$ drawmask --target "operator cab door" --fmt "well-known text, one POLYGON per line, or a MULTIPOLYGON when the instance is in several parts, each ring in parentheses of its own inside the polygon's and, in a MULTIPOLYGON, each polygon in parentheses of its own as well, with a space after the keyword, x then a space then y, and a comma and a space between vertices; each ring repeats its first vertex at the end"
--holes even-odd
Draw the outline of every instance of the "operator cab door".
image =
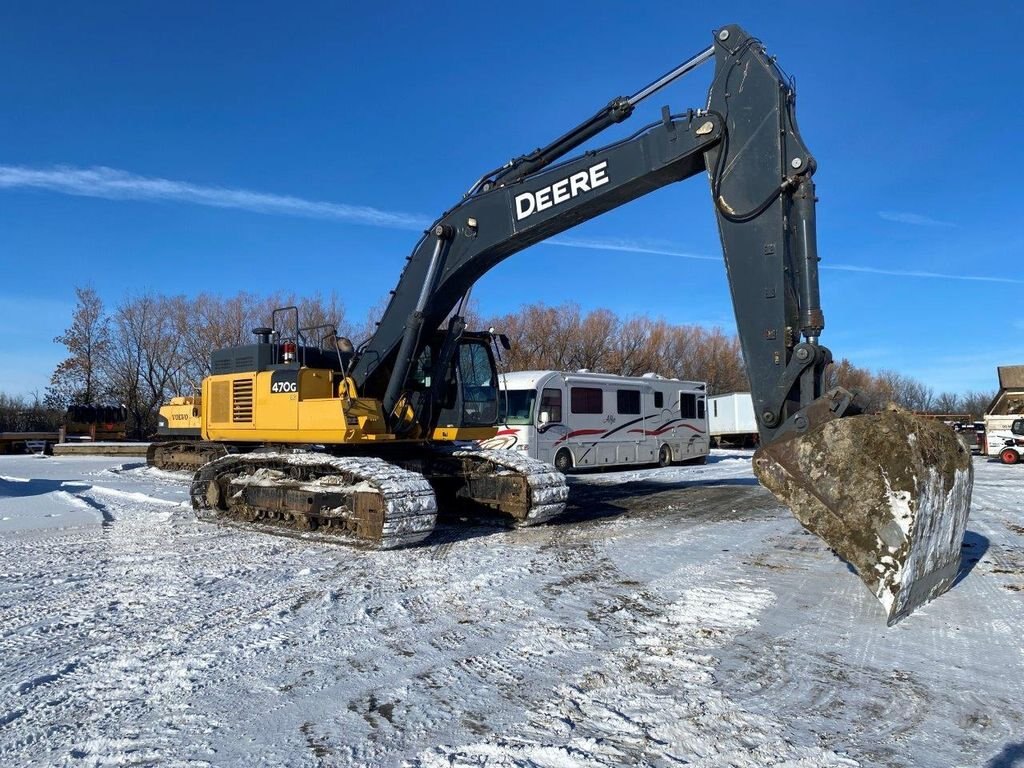
POLYGON ((537 409, 536 432, 536 439, 530 447, 529 455, 542 461, 550 463, 554 463, 555 454, 559 446, 564 444, 569 431, 568 427, 563 421, 564 389, 560 386, 553 386, 541 388, 537 409))
MULTIPOLYGON (((486 343, 473 339, 460 342, 456 358, 453 362, 453 375, 447 386, 437 424, 443 427, 479 427, 494 426, 498 419, 498 393, 496 368, 490 348, 486 343)), ((430 387, 431 381, 425 380, 420 385, 425 389, 430 387)))

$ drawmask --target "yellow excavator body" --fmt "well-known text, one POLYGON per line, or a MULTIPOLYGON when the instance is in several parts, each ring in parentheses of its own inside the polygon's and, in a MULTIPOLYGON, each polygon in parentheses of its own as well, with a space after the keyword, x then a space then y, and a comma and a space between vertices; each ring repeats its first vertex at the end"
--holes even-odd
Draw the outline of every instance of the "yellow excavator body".
MULTIPOLYGON (((321 444, 338 445, 382 442, 421 441, 425 438, 414 431, 402 438, 390 431, 380 399, 357 397, 354 381, 329 369, 299 367, 295 370, 236 373, 210 376, 203 381, 200 413, 202 438, 209 441, 284 444, 321 444)), ((469 427, 453 425, 437 425, 429 439, 444 442, 486 440, 496 435, 497 427, 469 427)))

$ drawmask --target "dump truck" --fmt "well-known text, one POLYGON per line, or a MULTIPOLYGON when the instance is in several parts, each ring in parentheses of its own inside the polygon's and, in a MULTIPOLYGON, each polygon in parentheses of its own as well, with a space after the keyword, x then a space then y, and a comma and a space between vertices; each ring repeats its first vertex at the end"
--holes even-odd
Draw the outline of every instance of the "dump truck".
POLYGON ((998 366, 997 371, 1000 388, 983 415, 984 429, 984 439, 980 445, 982 452, 991 457, 998 458, 1003 464, 1019 464, 1024 458, 1024 366, 998 366))

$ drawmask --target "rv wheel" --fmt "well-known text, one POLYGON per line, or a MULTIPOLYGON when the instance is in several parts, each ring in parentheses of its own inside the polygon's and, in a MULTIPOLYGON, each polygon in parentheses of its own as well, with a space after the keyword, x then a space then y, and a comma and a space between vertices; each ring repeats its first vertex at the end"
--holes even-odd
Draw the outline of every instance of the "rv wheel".
POLYGON ((1011 465, 1016 464, 1020 461, 1020 455, 1012 448, 1005 448, 1000 455, 1000 459, 1003 464, 1011 465))
POLYGON ((562 448, 556 455, 554 461, 554 466, 560 471, 564 473, 570 471, 573 467, 573 461, 571 453, 568 449, 562 448))
POLYGON ((666 467, 671 465, 672 461, 672 454, 671 449, 667 444, 660 447, 658 463, 660 467, 666 467))

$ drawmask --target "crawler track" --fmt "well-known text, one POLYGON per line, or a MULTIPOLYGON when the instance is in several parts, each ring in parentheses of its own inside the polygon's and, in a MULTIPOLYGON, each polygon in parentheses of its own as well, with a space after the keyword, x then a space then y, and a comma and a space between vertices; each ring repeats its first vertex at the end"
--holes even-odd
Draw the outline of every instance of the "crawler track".
POLYGON ((187 471, 194 472, 207 463, 226 455, 228 451, 223 443, 207 442, 196 440, 176 440, 178 441, 152 442, 147 450, 147 465, 161 470, 172 471, 187 471))
POLYGON ((199 519, 278 533, 292 533, 314 538, 363 544, 378 549, 389 549, 416 544, 426 538, 434 528, 438 507, 432 487, 423 476, 374 457, 339 457, 310 453, 256 453, 224 456, 198 469, 191 485, 192 504, 199 519))
MULTIPOLYGON (((460 484, 453 494, 458 499, 487 506, 511 517, 516 526, 524 527, 544 523, 563 513, 568 496, 568 488, 565 476, 550 465, 521 455, 512 450, 494 449, 458 449, 439 452, 445 459, 458 462, 457 472, 460 484)), ((441 483, 435 479, 434 486, 440 490, 441 483)))

